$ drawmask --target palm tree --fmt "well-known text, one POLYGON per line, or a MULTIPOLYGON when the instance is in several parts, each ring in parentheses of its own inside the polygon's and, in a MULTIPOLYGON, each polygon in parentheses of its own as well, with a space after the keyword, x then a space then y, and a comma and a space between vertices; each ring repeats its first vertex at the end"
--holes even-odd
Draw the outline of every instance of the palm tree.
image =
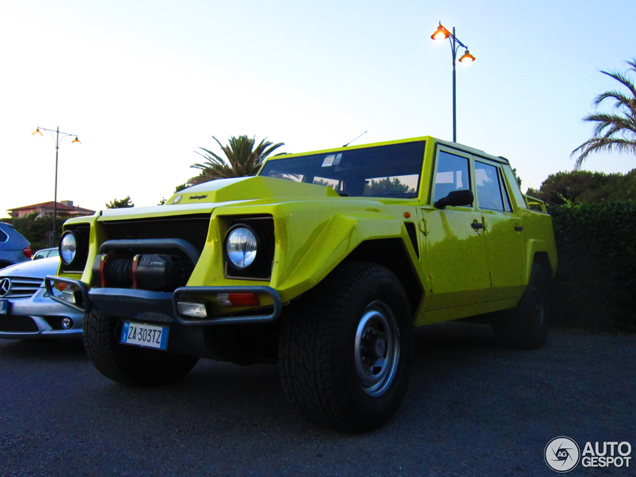
POLYGON ((189 184, 194 185, 215 179, 248 176, 256 175, 264 160, 284 143, 273 144, 265 138, 255 147, 255 138, 249 138, 246 134, 236 137, 231 135, 226 146, 222 145, 216 137, 212 136, 224 153, 224 158, 205 148, 200 148, 203 152, 196 152, 206 160, 202 163, 195 163, 191 167, 202 171, 199 175, 190 179, 189 184))
MULTIPOLYGON (((617 72, 600 71, 604 74, 616 80, 629 90, 627 94, 617 91, 608 91, 597 96, 594 102, 595 106, 600 105, 605 99, 615 99, 614 109, 618 110, 615 114, 595 113, 586 116, 583 120, 594 123, 594 136, 572 151, 572 155, 579 153, 574 169, 579 169, 589 154, 602 151, 610 152, 614 150, 621 152, 636 153, 636 84, 625 74, 617 72)), ((636 72, 636 60, 626 61, 630 67, 627 71, 636 72)))

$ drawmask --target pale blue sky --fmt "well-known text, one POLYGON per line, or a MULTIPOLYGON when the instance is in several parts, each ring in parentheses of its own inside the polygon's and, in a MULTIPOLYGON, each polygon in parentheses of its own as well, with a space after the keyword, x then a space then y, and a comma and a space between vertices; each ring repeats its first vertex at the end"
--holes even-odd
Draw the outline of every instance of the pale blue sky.
MULTIPOLYGON (((594 96, 618 85, 599 70, 626 70, 625 61, 636 57, 636 36, 633 31, 636 1, 538 0, 532 2, 447 0, 443 2, 415 1, 300 1, 182 0, 178 1, 0 0, 0 111, 0 218, 7 209, 53 199, 55 149, 52 137, 31 136, 37 125, 79 135, 81 146, 64 139, 60 149, 58 198, 96 210, 112 199, 130 195, 137 206, 154 205, 197 172, 188 166, 201 159, 193 152, 200 147, 214 148, 213 134, 224 142, 229 135, 246 134, 286 143, 285 151, 300 152, 339 146, 368 130, 355 144, 429 135, 451 140, 451 56, 448 42, 439 44, 429 39, 439 22, 452 29, 478 59, 468 67, 458 64, 458 142, 509 158, 523 180, 523 187, 538 187, 549 174, 573 168, 570 152, 589 137, 593 129, 580 119, 592 110, 594 96)), ((596 156, 587 159, 586 169, 625 173, 636 166, 634 156, 596 156)))

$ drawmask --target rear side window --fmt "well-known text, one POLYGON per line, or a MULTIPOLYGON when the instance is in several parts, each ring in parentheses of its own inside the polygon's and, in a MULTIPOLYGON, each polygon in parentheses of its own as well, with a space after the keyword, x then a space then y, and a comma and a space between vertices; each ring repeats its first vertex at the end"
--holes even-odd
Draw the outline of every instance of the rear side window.
POLYGON ((470 181, 469 166, 469 162, 468 158, 463 157, 448 153, 444 151, 440 151, 438 155, 437 167, 435 181, 434 198, 433 203, 445 197, 451 192, 458 190, 470 190, 471 186, 470 181))
POLYGON ((498 167, 475 160, 475 176, 479 206, 482 209, 511 212, 511 208, 505 187, 503 187, 501 175, 498 167))
POLYGON ((0 230, 0 243, 5 242, 8 240, 8 236, 4 231, 0 230))

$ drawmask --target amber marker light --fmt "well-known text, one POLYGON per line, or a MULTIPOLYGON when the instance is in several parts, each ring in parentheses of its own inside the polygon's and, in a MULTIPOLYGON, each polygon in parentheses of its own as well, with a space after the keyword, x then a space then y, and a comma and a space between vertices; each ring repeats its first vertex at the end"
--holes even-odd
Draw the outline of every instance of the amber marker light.
POLYGON ((222 294, 217 294, 217 298, 222 305, 229 306, 260 306, 260 301, 258 295, 255 293, 220 293, 222 294))

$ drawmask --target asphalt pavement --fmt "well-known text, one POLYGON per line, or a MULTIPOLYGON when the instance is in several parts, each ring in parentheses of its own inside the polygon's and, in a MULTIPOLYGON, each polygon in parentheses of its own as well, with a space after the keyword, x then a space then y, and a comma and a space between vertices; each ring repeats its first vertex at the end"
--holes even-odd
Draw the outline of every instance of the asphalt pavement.
MULTIPOLYGON (((347 476, 556 476, 543 459, 547 443, 556 436, 567 436, 577 442, 582 453, 587 442, 629 442, 636 457, 636 336, 601 335, 554 329, 545 348, 537 351, 511 351, 496 345, 489 325, 453 323, 419 329, 416 338, 416 358, 409 392, 397 416, 384 428, 364 435, 343 434, 317 427, 294 414, 279 388, 276 366, 262 365, 247 367, 202 360, 181 383, 152 388, 134 388, 112 383, 95 371, 84 352, 81 341, 13 341, 0 339, 0 476, 347 476)), ((636 475, 636 462, 629 467, 585 468, 581 463, 567 475, 636 475)))

